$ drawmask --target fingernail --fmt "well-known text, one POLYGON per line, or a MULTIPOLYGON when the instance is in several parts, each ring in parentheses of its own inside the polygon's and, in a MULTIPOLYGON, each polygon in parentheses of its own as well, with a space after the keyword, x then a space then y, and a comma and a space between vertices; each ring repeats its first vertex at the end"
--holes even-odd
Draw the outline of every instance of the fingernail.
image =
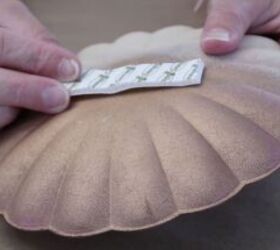
POLYGON ((69 94, 66 89, 62 86, 53 86, 45 89, 42 94, 42 97, 45 108, 50 112, 48 113, 58 113, 62 111, 68 106, 69 100, 69 94))
POLYGON ((80 69, 79 65, 75 60, 71 59, 63 59, 59 65, 58 68, 58 74, 59 80, 64 81, 71 81, 76 79, 79 77, 80 69))
POLYGON ((204 36, 204 41, 213 40, 227 42, 231 41, 230 40, 230 34, 228 30, 221 28, 216 28, 207 32, 204 36))

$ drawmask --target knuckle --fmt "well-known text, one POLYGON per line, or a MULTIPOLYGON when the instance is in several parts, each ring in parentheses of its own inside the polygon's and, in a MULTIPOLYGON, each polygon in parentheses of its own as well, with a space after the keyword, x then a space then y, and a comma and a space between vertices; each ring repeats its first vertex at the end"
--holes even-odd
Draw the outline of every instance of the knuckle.
POLYGON ((15 105, 16 106, 22 106, 22 105, 24 101, 27 96, 26 95, 26 89, 25 89, 23 84, 14 84, 16 85, 11 85, 12 87, 10 89, 10 95, 12 99, 13 97, 13 102, 15 105))
MULTIPOLYGON (((221 25, 222 24, 232 24, 234 23, 236 27, 242 27, 248 25, 250 21, 250 17, 247 4, 245 4, 241 2, 230 1, 212 0, 209 5, 209 13, 211 18, 212 18, 221 25)), ((253 4, 248 4, 251 6, 253 4)))
POLYGON ((234 11, 229 11, 227 12, 228 18, 231 22, 232 23, 236 24, 236 27, 240 27, 243 23, 244 24, 246 20, 245 21, 245 17, 242 13, 232 10, 234 11))
POLYGON ((60 44, 59 43, 55 36, 50 33, 45 27, 41 27, 40 25, 40 27, 36 29, 37 28, 35 28, 33 33, 35 38, 40 40, 44 42, 56 44, 60 44))
POLYGON ((52 56, 50 51, 49 50, 46 45, 39 43, 38 43, 36 47, 36 48, 33 49, 33 51, 29 57, 28 60, 29 67, 30 67, 32 72, 36 73, 40 73, 44 71, 48 64, 52 56))
POLYGON ((6 106, 7 105, 17 107, 26 107, 28 103, 32 103, 34 98, 40 87, 39 83, 37 88, 37 86, 36 85, 23 82, 22 82, 18 80, 14 80, 16 81, 5 84, 5 89, 3 92, 5 93, 5 97, 4 97, 6 106))

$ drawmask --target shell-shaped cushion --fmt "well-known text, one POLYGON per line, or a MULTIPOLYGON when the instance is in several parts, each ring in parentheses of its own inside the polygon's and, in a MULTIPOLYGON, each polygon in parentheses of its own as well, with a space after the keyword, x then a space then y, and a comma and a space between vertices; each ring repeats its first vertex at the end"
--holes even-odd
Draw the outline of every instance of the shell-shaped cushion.
POLYGON ((278 168, 280 163, 280 57, 277 43, 265 38, 250 36, 246 37, 238 51, 230 55, 219 57, 207 57, 200 51, 199 40, 202 31, 176 25, 151 34, 141 32, 129 34, 110 44, 95 45, 83 51, 80 55, 83 65, 101 68, 109 68, 132 63, 166 62, 187 60, 199 57, 203 58, 207 66, 202 87, 195 87, 128 91, 122 94, 107 96, 93 96, 74 98, 70 109, 63 113, 55 116, 33 114, 23 118, 16 124, 2 131, 0 142, 0 211, 12 225, 25 230, 50 230, 58 234, 68 236, 80 236, 91 235, 111 230, 133 230, 146 228, 165 222, 183 213, 189 213, 209 208, 221 203, 233 196, 246 184, 256 181, 270 174, 278 168))

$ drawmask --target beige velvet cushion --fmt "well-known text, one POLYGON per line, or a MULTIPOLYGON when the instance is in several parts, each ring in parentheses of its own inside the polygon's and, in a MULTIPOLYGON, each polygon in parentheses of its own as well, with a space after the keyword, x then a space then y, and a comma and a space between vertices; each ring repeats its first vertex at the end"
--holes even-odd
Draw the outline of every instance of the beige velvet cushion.
POLYGON ((218 58, 204 56, 199 47, 199 39, 201 31, 181 26, 163 29, 153 34, 140 32, 126 35, 112 44, 95 45, 81 52, 80 57, 84 65, 102 68, 109 68, 130 63, 181 61, 201 57, 206 61, 207 69, 202 86, 176 89, 130 91, 115 96, 75 98, 70 109, 63 114, 52 117, 41 115, 32 115, 20 123, 5 130, 0 141, 0 210, 8 221, 16 227, 29 230, 49 229, 61 235, 74 236, 90 235, 110 230, 135 230, 153 226, 171 219, 182 213, 189 213, 209 208, 227 200, 238 192, 244 185, 260 179, 275 171, 279 167, 280 155, 280 118, 279 49, 278 44, 265 38, 249 36, 243 42, 239 51, 231 55, 218 58))

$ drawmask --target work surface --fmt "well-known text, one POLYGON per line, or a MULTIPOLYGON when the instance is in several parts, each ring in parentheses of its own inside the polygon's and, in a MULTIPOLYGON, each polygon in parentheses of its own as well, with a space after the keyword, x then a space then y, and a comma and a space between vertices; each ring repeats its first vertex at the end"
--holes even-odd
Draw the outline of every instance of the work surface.
MULTIPOLYGON (((109 233, 90 238, 78 239, 69 239, 56 236, 50 233, 30 233, 17 231, 9 226, 1 219, 0 226, 0 250, 7 250, 57 250, 65 249, 69 250, 110 249, 156 249, 225 250, 237 249, 244 250, 278 250, 280 243, 280 181, 279 183, 280 173, 278 172, 264 181, 247 187, 237 196, 223 205, 207 211, 189 215, 182 216, 162 226, 148 230, 130 233, 109 233)), ((46 1, 28 0, 31 8, 36 14, 59 38, 65 46, 77 51, 90 44, 101 42, 108 42, 127 32, 134 30, 145 30, 149 31, 173 24, 192 24, 198 26, 202 23, 203 10, 196 18, 191 13, 190 7, 196 1, 178 0, 145 0, 141 1, 121 0, 114 1, 110 0, 95 1, 85 0, 76 1, 72 0, 50 0, 46 1)))

